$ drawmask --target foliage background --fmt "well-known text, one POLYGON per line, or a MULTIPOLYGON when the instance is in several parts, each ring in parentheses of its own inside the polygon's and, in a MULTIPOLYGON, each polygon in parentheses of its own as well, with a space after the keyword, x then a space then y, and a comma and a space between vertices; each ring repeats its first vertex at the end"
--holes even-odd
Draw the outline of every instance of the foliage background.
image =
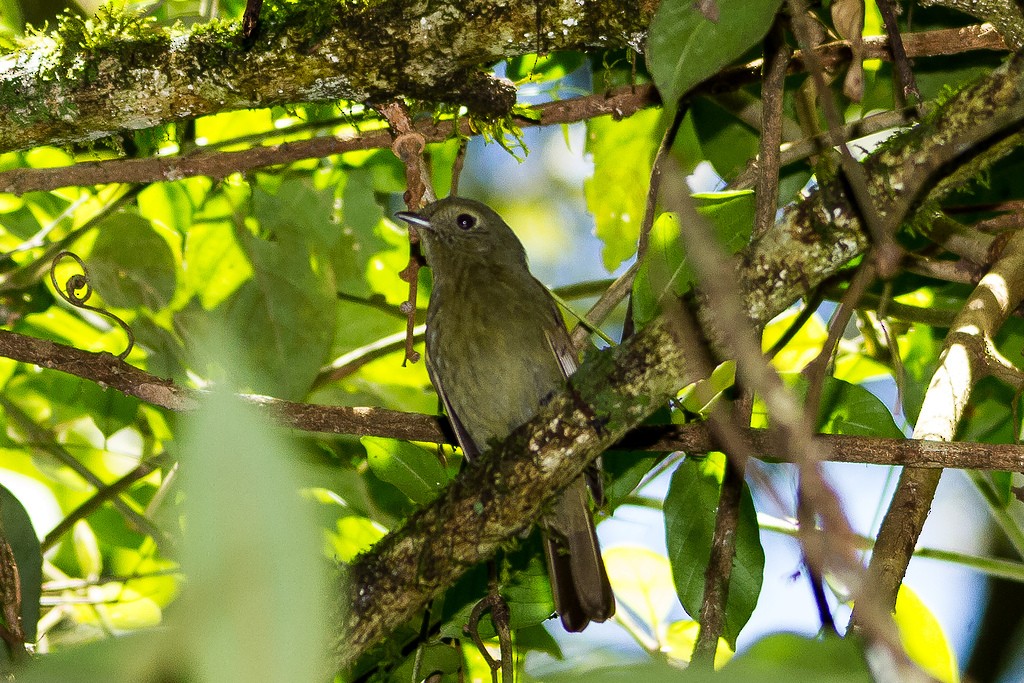
MULTIPOLYGON (((100 315, 61 304, 49 283, 50 262, 64 248, 84 258, 95 293, 89 303, 122 317, 136 338, 127 362, 184 386, 219 389, 196 418, 165 411, 78 377, 0 358, 5 433, 0 442, 0 481, 23 504, 46 551, 41 584, 40 652, 54 652, 23 672, 26 679, 129 680, 314 680, 332 675, 324 653, 334 624, 332 571, 395 527, 459 470, 457 457, 437 466, 433 449, 376 437, 334 436, 278 428, 218 393, 224 389, 322 405, 375 406, 433 415, 438 407, 421 363, 401 367, 406 285, 398 277, 408 258, 407 237, 389 219, 407 186, 403 166, 388 148, 310 159, 213 180, 204 176, 141 184, 117 183, 0 195, 1 304, 6 329, 92 351, 121 352, 125 332, 100 315), (130 484, 118 497, 106 487, 120 480, 130 484), (92 501, 103 503, 86 515, 75 511, 92 501), (386 354, 372 348, 387 338, 386 354)), ((620 607, 618 620, 571 639, 538 626, 552 609, 531 540, 509 555, 506 595, 512 603, 524 675, 553 680, 608 666, 610 678, 638 660, 653 662, 655 678, 673 675, 657 665, 689 661, 695 627, 677 601, 695 618, 722 467, 718 459, 689 458, 635 493, 631 488, 654 463, 635 454, 610 457, 613 520, 600 528, 620 607)), ((633 261, 652 159, 669 117, 656 108, 620 120, 605 117, 518 138, 505 130, 488 129, 508 147, 473 139, 459 191, 493 205, 521 233, 539 278, 556 287, 592 281, 570 303, 580 313, 633 261)), ((793 469, 757 464, 753 499, 746 499, 737 576, 725 638, 747 652, 724 671, 738 680, 772 680, 771 660, 788 661, 788 678, 864 680, 864 665, 852 645, 777 634, 793 627, 810 637, 818 625, 792 608, 800 600, 813 616, 796 544, 753 517, 753 507, 782 519, 794 515, 793 469), (758 537, 767 551, 765 586, 761 586, 758 537), (757 602, 754 622, 739 632, 757 602)), ((85 144, 43 146, 3 154, 0 169, 59 167, 85 161, 238 149, 381 128, 374 112, 358 102, 280 105, 200 117, 85 144)), ((828 432, 901 438, 936 361, 944 326, 904 320, 895 324, 908 374, 904 414, 897 404, 890 366, 873 313, 864 313, 842 342, 834 374, 845 392, 821 421, 828 432), (862 389, 870 386, 890 408, 862 389)), ((999 637, 971 632, 995 610, 982 611, 980 588, 953 590, 930 560, 913 563, 909 588, 898 609, 913 654, 946 681, 970 664, 977 680, 1014 680, 1015 622, 997 620, 999 637), (931 620, 943 594, 962 597, 944 608, 940 628, 931 620), (958 665, 942 630, 956 634, 958 665)), ((972 488, 947 481, 924 544, 964 553, 944 563, 1021 579, 1021 566, 993 561, 1020 532, 1020 509, 1008 474, 981 483, 1001 530, 990 529, 972 488)), ((520 57, 495 68, 518 83, 520 103, 558 99, 648 79, 646 63, 623 50, 520 57)), ((673 151, 678 163, 714 190, 717 177, 732 177, 757 150, 757 136, 722 99, 695 100, 673 151)), ((1012 390, 986 379, 960 434, 975 441, 1013 442, 1020 431, 1012 390)), ((873 537, 891 479, 862 464, 831 467, 859 531, 873 537)), ((991 71, 1003 54, 976 52, 922 62, 916 72, 923 97, 929 101, 991 71)), ((241 16, 242 2, 160 2, 141 7, 160 24, 198 25, 241 16)), ((906 272, 896 281, 901 303, 954 312, 969 289, 906 272)), ((802 328, 772 363, 790 376, 804 368, 824 342, 828 306, 802 328)), ((967 205, 1016 199, 1018 155, 954 198, 967 205)), ((8 1, 0 6, 8 47, 14 48, 27 20, 54 29, 64 5, 8 1)), ((388 640, 376 666, 364 660, 351 678, 374 674, 409 679, 415 657, 400 648, 415 636, 418 621, 388 640)), ((750 196, 706 198, 705 213, 740 246, 752 212, 750 196)), ((483 576, 471 576, 450 593, 441 610, 440 635, 457 636, 467 608, 481 593, 483 576)), ((889 65, 874 65, 862 104, 844 102, 846 118, 893 107, 889 65)), ((423 670, 482 672, 480 656, 432 638, 423 670)), ((655 223, 650 262, 681 266, 672 222, 655 223)), ((458 140, 429 147, 438 194, 446 193, 458 140)), ((785 204, 808 182, 811 168, 803 161, 785 167, 779 196, 785 204)), ((634 295, 634 317, 650 312, 658 274, 652 265, 634 295)), ((954 12, 918 12, 914 30, 970 23, 954 12)), ((732 381, 728 377, 684 399, 691 418, 732 381)), ((27 529, 15 502, 3 498, 5 532, 12 537, 27 529)), ((999 340, 1008 358, 1021 348, 1019 319, 1011 319, 999 340)), ((796 310, 766 327, 766 347, 786 329, 796 310)), ((617 340, 627 315, 622 305, 604 327, 617 340)), ((66 258, 54 272, 61 283, 75 271, 66 258)), ((430 279, 423 273, 418 306, 425 308, 430 279)), ((830 598, 845 624, 842 590, 830 598)), ((1019 599, 1019 589, 1003 582, 995 588, 1019 599)), ((779 3, 754 3, 770 18, 779 3)), ((995 606, 1014 600, 996 592, 995 606)), ((97 8, 73 6, 86 17, 97 8)))

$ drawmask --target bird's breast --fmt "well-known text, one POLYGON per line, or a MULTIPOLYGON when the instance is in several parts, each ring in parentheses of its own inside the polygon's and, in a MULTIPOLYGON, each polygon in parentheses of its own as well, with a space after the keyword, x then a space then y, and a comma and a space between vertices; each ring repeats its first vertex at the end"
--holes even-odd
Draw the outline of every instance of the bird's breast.
POLYGON ((563 376, 545 332, 547 326, 561 323, 545 309, 523 304, 522 300, 509 296, 481 297, 464 290, 460 298, 449 298, 449 293, 434 291, 427 317, 426 347, 434 381, 445 393, 449 409, 456 415, 480 449, 485 449, 488 441, 502 438, 536 414, 543 400, 562 385, 563 376))

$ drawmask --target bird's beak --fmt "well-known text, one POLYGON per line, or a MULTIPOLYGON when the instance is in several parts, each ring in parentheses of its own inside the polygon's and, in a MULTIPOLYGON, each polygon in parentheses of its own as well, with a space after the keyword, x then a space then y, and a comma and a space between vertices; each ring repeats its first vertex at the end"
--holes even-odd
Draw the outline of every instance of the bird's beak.
POLYGON ((406 222, 415 227, 425 229, 429 231, 433 229, 429 220, 414 212, 401 211, 396 213, 395 217, 406 222))

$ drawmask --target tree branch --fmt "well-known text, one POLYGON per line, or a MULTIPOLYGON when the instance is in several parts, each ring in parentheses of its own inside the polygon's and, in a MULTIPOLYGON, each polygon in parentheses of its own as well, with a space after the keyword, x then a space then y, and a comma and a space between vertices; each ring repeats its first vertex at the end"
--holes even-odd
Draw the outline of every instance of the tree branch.
MULTIPOLYGON (((30 191, 45 191, 71 186, 86 186, 116 182, 133 183, 159 182, 197 176, 222 178, 234 173, 348 152, 391 146, 392 140, 387 131, 379 130, 344 138, 328 136, 231 152, 203 150, 180 156, 114 159, 54 168, 17 168, 0 172, 0 191, 21 195, 30 191)), ((532 109, 540 118, 515 117, 515 124, 521 127, 541 126, 575 122, 605 115, 621 118, 629 116, 640 109, 659 104, 660 100, 652 85, 622 86, 609 92, 541 104, 532 109)), ((1005 46, 990 25, 905 35, 905 43, 910 58, 960 53, 977 50, 1005 50, 1005 46)), ((416 122, 414 128, 428 142, 441 142, 455 135, 470 136, 478 134, 468 119, 416 122)), ((709 92, 729 90, 760 79, 761 62, 756 61, 748 65, 724 71, 701 89, 709 92)), ((816 50, 824 64, 835 65, 849 58, 849 46, 840 41, 821 46, 816 50)), ((889 59, 888 46, 883 37, 866 39, 865 54, 868 58, 889 59)), ((38 140, 38 144, 69 142, 54 129, 51 138, 38 140)), ((788 68, 792 72, 805 68, 798 53, 788 68)), ((788 151, 784 158, 791 162, 800 152, 788 151)), ((0 70, 0 104, 3 100, 3 74, 0 70)), ((115 112, 104 114, 104 120, 116 121, 115 112)), ((154 121, 150 125, 169 122, 173 117, 154 121)), ((247 106, 270 106, 271 101, 247 106)), ((856 122, 849 125, 854 129, 862 124, 856 122)), ((201 112, 190 112, 189 116, 198 116, 201 112)), ((276 136, 288 131, 273 131, 276 136)), ((21 133, 11 132, 12 138, 21 133)))
POLYGON ((343 579, 340 601, 341 627, 335 644, 336 662, 342 670, 350 668, 372 645, 412 617, 427 601, 439 595, 471 567, 487 559, 511 537, 528 529, 553 497, 583 473, 587 465, 692 379, 676 326, 670 316, 660 317, 625 343, 590 357, 570 379, 570 388, 555 395, 533 419, 468 467, 433 503, 416 511, 400 531, 391 533, 352 563, 343 579))
POLYGON ((641 1, 598 0, 584 3, 562 3, 556 11, 539 12, 536 3, 520 0, 498 3, 482 0, 435 3, 425 15, 423 5, 396 0, 371 3, 280 3, 262 13, 259 31, 250 49, 243 47, 238 25, 208 24, 183 33, 180 29, 157 29, 124 15, 101 12, 89 26, 79 18, 66 18, 51 39, 43 36, 0 62, 0 151, 97 139, 120 131, 141 129, 227 110, 323 101, 383 102, 397 96, 463 105, 481 116, 508 115, 516 99, 513 84, 481 73, 479 66, 526 53, 593 48, 627 48, 644 35, 657 3, 641 1))
MULTIPOLYGON (((914 431, 915 438, 945 441, 954 439, 971 397, 973 386, 982 378, 993 373, 988 366, 989 343, 1010 314, 1024 299, 1024 232, 1017 232, 1005 246, 1003 255, 981 281, 957 317, 947 336, 938 367, 929 384, 914 431)), ((898 589, 903 580, 913 550, 923 529, 943 470, 908 467, 903 471, 878 535, 870 565, 874 587, 889 609, 894 609, 898 589)), ((852 623, 860 624, 859 604, 854 610, 852 623)))
MULTIPOLYGON (((118 360, 111 354, 90 352, 0 329, 0 356, 64 372, 102 385, 155 406, 178 412, 188 412, 199 408, 201 392, 184 388, 118 360)), ((866 464, 1007 471, 1024 471, 1024 445, 887 439, 844 435, 818 435, 814 440, 830 452, 829 461, 866 464)), ((287 427, 318 433, 381 437, 432 443, 456 444, 444 417, 397 411, 375 407, 349 407, 297 403, 264 396, 248 395, 242 397, 287 427)), ((703 422, 683 425, 640 426, 629 432, 616 446, 616 450, 627 451, 704 453, 722 449, 703 422)), ((744 433, 751 451, 761 456, 787 461, 787 452, 780 452, 764 430, 751 429, 744 433)))
MULTIPOLYGON (((863 162, 872 201, 888 211, 901 212, 907 222, 923 209, 927 210, 952 190, 977 177, 986 168, 1020 144, 1024 134, 1024 55, 1017 54, 987 77, 964 89, 944 103, 930 118, 906 132, 897 135, 863 162)), ((869 241, 856 211, 840 183, 832 181, 819 186, 806 200, 789 206, 775 225, 741 252, 740 274, 749 317, 762 325, 866 250, 869 241)))

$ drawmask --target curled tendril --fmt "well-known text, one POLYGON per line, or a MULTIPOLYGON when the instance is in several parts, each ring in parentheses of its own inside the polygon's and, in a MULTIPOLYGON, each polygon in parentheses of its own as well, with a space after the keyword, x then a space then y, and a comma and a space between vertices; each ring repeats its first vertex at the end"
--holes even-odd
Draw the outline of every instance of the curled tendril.
POLYGON ((126 358, 134 346, 135 338, 128 324, 113 313, 86 303, 93 293, 93 289, 89 279, 88 271, 82 259, 74 253, 69 251, 61 251, 54 258, 51 264, 50 273, 51 283, 59 296, 73 306, 100 314, 116 322, 124 331, 127 337, 127 347, 116 357, 122 361, 126 358), (60 261, 65 258, 69 258, 75 261, 82 271, 71 276, 67 280, 63 288, 59 285, 56 276, 56 269, 60 261))

